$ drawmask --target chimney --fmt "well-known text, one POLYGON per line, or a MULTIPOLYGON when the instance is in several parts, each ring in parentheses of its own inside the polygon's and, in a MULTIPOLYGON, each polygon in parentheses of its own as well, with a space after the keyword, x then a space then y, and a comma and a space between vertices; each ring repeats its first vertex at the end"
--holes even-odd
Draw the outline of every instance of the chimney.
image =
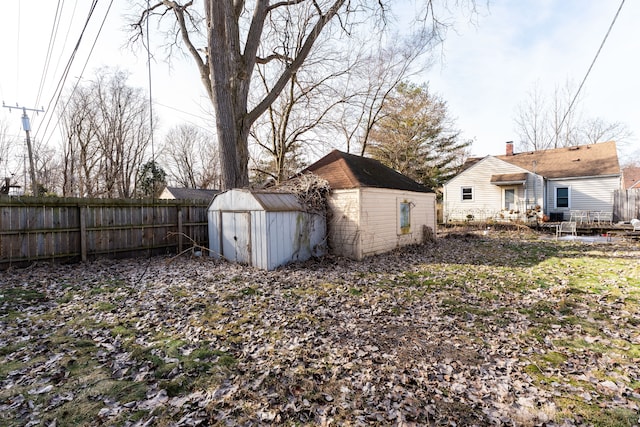
POLYGON ((513 156, 514 152, 513 151, 513 141, 507 141, 506 144, 506 156, 513 156))

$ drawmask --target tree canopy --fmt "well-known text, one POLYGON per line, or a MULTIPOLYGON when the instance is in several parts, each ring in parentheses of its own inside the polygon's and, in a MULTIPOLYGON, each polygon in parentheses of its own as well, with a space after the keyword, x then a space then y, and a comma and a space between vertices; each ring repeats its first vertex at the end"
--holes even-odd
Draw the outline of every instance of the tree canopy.
POLYGON ((417 85, 405 82, 399 85, 382 108, 382 118, 376 123, 371 132, 367 153, 384 164, 408 176, 430 188, 436 190, 447 180, 457 173, 459 166, 463 163, 467 148, 471 144, 470 140, 461 140, 459 133, 453 126, 453 121, 448 115, 446 102, 429 92, 427 85, 417 85))
MULTIPOLYGON (((170 50, 179 45, 191 55, 199 71, 201 80, 214 107, 218 142, 222 189, 248 185, 248 139, 252 125, 278 98, 293 76, 307 60, 313 49, 333 37, 351 37, 365 23, 376 22, 383 26, 392 8, 392 1, 303 0, 285 1, 256 0, 251 3, 240 0, 206 0, 201 4, 191 1, 160 0, 149 6, 134 24, 138 36, 142 38, 148 18, 169 19, 168 41, 170 50), (257 96, 253 83, 256 67, 265 67, 262 73, 270 82, 257 96)), ((433 15, 433 0, 425 0, 423 11, 418 17, 431 34, 437 38, 443 26, 433 15)), ((369 40, 375 39, 375 35, 369 34, 369 40)))

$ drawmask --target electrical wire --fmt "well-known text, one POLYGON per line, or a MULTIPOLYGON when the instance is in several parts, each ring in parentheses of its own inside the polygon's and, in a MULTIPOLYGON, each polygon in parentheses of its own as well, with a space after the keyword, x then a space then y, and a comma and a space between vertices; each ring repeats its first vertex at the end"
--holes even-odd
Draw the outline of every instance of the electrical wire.
MULTIPOLYGON (((47 110, 50 110, 51 105, 57 105, 61 96, 63 87, 68 75, 72 63, 79 48, 82 38, 95 9, 97 5, 98 0, 94 0, 88 16, 86 20, 80 36, 66 66, 62 76, 50 101, 47 110)), ((111 0, 92 45, 89 53, 82 69, 80 75, 73 88, 72 93, 75 91, 91 57, 110 11, 113 4, 113 0, 111 0)), ((51 112, 43 133, 46 135, 53 118, 53 114, 51 112)), ((68 104, 69 100, 68 100, 60 114, 63 114, 68 104)), ((39 126, 35 133, 37 134, 41 128, 39 126)), ((49 140, 52 136, 52 135, 49 136, 49 140)))
MULTIPOLYGON (((70 22, 74 22, 75 17, 78 4, 78 0, 76 0, 74 4, 72 12, 69 20, 70 22)), ((67 44, 72 27, 70 24, 67 28, 67 30, 62 46, 67 46, 67 44)), ((57 60, 53 75, 57 75, 61 60, 61 56, 58 56, 58 60, 57 60)))
POLYGON ((50 36, 49 42, 46 53, 45 57, 45 61, 37 93, 35 103, 32 105, 39 105, 44 85, 48 71, 52 55, 53 48, 57 35, 59 27, 62 9, 61 6, 61 0, 58 0, 55 14, 50 36))
MULTIPOLYGON (((68 60, 62 75, 47 106, 45 114, 49 116, 43 134, 44 132, 45 136, 54 115, 51 109, 51 104, 56 105, 58 102, 62 92, 63 87, 78 50, 85 32, 97 5, 98 0, 93 0, 87 18, 74 48, 68 60)), ((41 127, 41 125, 35 130, 34 136, 38 134, 41 127)))
POLYGON ((625 2, 625 0, 622 0, 614 17, 599 47, 584 77, 580 84, 559 125, 557 130, 560 130, 578 97, 593 67, 608 37, 616 21, 625 2))
POLYGON ((19 93, 19 83, 19 78, 20 72, 19 74, 20 54, 20 43, 21 21, 21 2, 18 2, 18 15, 17 20, 18 26, 17 31, 16 54, 16 88, 19 93))

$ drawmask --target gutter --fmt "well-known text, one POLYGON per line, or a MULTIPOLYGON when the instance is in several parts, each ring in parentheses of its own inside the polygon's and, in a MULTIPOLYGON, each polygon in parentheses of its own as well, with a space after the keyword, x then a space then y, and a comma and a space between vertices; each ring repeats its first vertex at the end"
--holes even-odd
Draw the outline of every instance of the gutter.
POLYGON ((622 176, 619 174, 609 174, 607 175, 583 176, 566 177, 550 178, 546 178, 547 181, 557 181, 573 179, 585 179, 606 178, 614 178, 622 176))

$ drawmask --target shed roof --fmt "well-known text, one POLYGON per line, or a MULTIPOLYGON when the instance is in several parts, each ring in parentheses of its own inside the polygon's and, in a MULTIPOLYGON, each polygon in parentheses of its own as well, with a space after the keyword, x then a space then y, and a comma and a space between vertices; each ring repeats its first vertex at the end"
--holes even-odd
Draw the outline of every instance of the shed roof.
POLYGON ((327 180, 332 189, 349 189, 365 187, 383 188, 419 192, 432 192, 431 190, 408 177, 392 169, 373 159, 342 152, 338 150, 332 150, 330 153, 305 169, 303 172, 311 172, 327 180))
POLYGON ((250 211, 263 210, 269 212, 281 212, 304 211, 303 207, 296 194, 283 192, 264 191, 245 189, 233 189, 217 194, 211 203, 210 209, 226 211, 250 211))
POLYGON ((252 194, 265 211, 296 211, 303 210, 303 207, 296 195, 292 193, 272 192, 267 192, 253 191, 252 194))

